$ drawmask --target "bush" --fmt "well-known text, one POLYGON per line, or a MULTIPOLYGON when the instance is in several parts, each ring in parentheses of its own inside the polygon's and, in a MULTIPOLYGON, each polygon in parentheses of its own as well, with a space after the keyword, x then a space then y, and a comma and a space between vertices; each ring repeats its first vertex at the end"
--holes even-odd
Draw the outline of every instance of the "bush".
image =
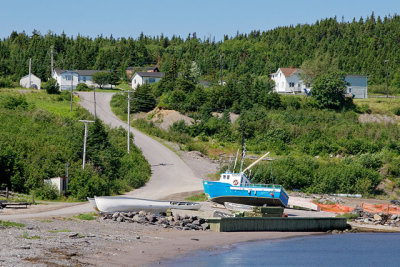
POLYGON ((295 96, 283 96, 282 99, 282 106, 287 109, 289 108, 298 110, 301 106, 300 102, 300 98, 295 96))
POLYGON ((83 83, 79 83, 76 88, 77 91, 89 91, 90 89, 87 84, 83 83))
POLYGON ((33 191, 35 196, 36 197, 43 200, 54 200, 58 198, 59 197, 58 192, 56 188, 53 184, 46 182, 45 182, 42 187, 38 188, 33 191))
POLYGON ((393 108, 395 109, 393 111, 395 115, 400 116, 400 107, 395 107, 397 108, 393 108))
POLYGON ((14 87, 12 80, 9 78, 0 77, 0 88, 9 88, 14 87))
POLYGON ((13 110, 18 109, 27 110, 29 106, 29 105, 25 97, 26 96, 20 95, 16 96, 8 95, 6 96, 5 96, 2 102, 2 106, 7 109, 13 110))
POLYGON ((47 81, 49 82, 43 83, 43 87, 49 95, 50 94, 58 94, 60 93, 59 88, 59 86, 56 80, 52 78, 47 81))

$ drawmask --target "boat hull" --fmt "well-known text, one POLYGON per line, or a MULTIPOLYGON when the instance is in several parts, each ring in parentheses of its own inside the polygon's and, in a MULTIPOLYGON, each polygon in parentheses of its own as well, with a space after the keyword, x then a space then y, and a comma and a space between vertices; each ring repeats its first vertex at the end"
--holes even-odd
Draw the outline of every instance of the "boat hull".
POLYGON ((144 199, 124 197, 119 197, 105 196, 103 197, 95 197, 96 206, 100 212, 105 213, 124 212, 145 211, 157 213, 166 212, 168 208, 175 209, 199 210, 201 203, 183 202, 165 201, 144 199))
POLYGON ((285 191, 280 187, 272 188, 256 186, 246 185, 248 186, 234 186, 230 184, 216 181, 203 181, 204 190, 209 199, 214 202, 221 204, 224 204, 224 202, 230 202, 240 204, 256 206, 261 206, 265 205, 270 206, 280 206, 287 207, 289 197, 285 191))

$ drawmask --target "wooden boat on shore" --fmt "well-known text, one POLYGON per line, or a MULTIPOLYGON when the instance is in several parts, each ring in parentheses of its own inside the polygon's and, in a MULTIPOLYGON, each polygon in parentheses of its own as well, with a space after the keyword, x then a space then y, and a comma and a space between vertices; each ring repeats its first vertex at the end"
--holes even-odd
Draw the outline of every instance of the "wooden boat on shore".
MULTIPOLYGON (((228 171, 221 173, 219 181, 209 181, 203 180, 203 185, 205 193, 209 200, 223 205, 226 202, 255 206, 278 206, 287 207, 289 198, 289 196, 281 185, 267 184, 253 184, 245 174, 245 172, 259 162, 269 154, 268 152, 251 164, 245 169, 239 173, 235 173, 228 171)), ((243 164, 244 156, 242 159, 242 166, 243 164)))
POLYGON ((196 210, 200 209, 201 205, 200 203, 190 202, 168 201, 154 200, 135 198, 119 196, 107 196, 97 197, 95 196, 96 205, 99 211, 103 213, 123 212, 140 211, 142 210, 156 213, 165 212, 169 209, 196 210))

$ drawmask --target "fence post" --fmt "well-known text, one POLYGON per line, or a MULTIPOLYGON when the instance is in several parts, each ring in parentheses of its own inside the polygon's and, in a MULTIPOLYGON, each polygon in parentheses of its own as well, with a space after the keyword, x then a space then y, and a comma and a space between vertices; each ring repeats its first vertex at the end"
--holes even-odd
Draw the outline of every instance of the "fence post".
POLYGON ((32 204, 34 204, 35 203, 34 198, 34 194, 32 192, 32 204))
POLYGON ((9 194, 8 187, 6 187, 6 198, 8 201, 9 194))

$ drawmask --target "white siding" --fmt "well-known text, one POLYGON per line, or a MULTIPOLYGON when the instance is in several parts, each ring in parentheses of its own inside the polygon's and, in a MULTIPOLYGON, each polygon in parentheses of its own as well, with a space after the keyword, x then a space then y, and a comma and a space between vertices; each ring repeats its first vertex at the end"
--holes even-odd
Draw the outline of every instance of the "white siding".
POLYGON ((24 76, 20 81, 20 86, 24 88, 28 88, 37 87, 35 88, 40 89, 41 87, 41 79, 36 76, 32 74, 31 75, 31 82, 29 86, 29 75, 24 76))
POLYGON ((136 89, 138 86, 143 84, 144 82, 142 77, 136 73, 135 73, 132 79, 132 89, 136 89))

